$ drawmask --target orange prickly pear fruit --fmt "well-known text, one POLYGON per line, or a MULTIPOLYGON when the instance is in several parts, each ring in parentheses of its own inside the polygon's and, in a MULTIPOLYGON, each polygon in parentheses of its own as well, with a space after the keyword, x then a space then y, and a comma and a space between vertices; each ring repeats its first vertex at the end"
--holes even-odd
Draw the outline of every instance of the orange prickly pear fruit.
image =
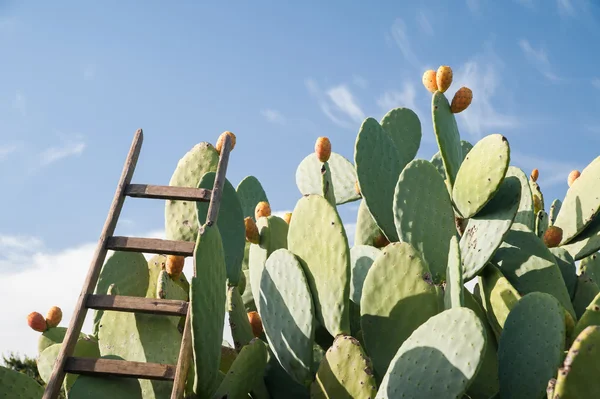
POLYGON ((569 174, 568 179, 568 186, 571 187, 574 182, 581 174, 578 170, 574 170, 569 174))
POLYGON ((37 312, 33 312, 28 315, 27 320, 29 326, 34 330, 40 332, 44 332, 46 331, 48 327, 46 323, 46 321, 42 314, 41 314, 37 312))
POLYGON ((255 208, 255 219, 257 220, 261 217, 267 217, 271 215, 271 209, 269 203, 265 201, 260 201, 255 208))
POLYGON ((438 89, 438 87, 436 75, 436 71, 432 70, 427 70, 423 75, 422 80, 423 84, 428 91, 432 93, 435 93, 438 89))
POLYGON ((233 150, 235 146, 236 142, 236 136, 232 132, 226 131, 220 135, 218 139, 215 147, 218 153, 220 154, 223 147, 225 141, 225 137, 228 136, 231 138, 231 150, 233 150))
POLYGON ((459 113, 463 111, 468 108, 472 101, 473 96, 472 92, 469 88, 465 87, 461 87, 455 94, 452 100, 451 105, 451 113, 459 113))
POLYGON ((328 161, 330 157, 331 153, 331 145, 330 140, 326 137, 320 137, 316 140, 315 147, 315 152, 319 161, 323 163, 328 161))
POLYGON ((250 311, 252 312, 248 312, 248 317, 250 324, 252 328, 253 334, 255 337, 259 337, 262 333, 263 331, 263 327, 261 319, 259 314, 255 311, 250 311))
POLYGON ((47 314, 45 319, 46 323, 49 328, 57 327, 58 326, 62 319, 62 311, 59 307, 55 306, 51 307, 47 314))
POLYGON ((259 244, 260 239, 260 235, 256 224, 254 220, 250 217, 246 217, 244 220, 246 236, 246 240, 251 243, 254 244, 259 244))
POLYGON ((291 221, 292 215, 292 213, 288 212, 289 213, 285 213, 284 218, 285 222, 289 225, 291 221))
POLYGON ((381 233, 374 239, 374 246, 377 248, 382 248, 390 244, 389 240, 381 233))
POLYGON ((436 76, 437 90, 443 93, 448 90, 452 82, 453 76, 452 69, 448 66, 440 66, 436 72, 436 76))
POLYGON ((563 236, 563 232, 561 228, 556 226, 549 226, 545 233, 544 232, 543 240, 547 247, 551 248, 555 247, 559 245, 561 241, 563 236))
POLYGON ((185 257, 176 255, 168 255, 166 260, 165 269, 169 275, 173 280, 177 280, 180 276, 183 270, 185 261, 185 257))
POLYGON ((536 167, 536 169, 533 169, 532 173, 531 171, 530 179, 534 182, 536 182, 539 176, 539 171, 536 167))

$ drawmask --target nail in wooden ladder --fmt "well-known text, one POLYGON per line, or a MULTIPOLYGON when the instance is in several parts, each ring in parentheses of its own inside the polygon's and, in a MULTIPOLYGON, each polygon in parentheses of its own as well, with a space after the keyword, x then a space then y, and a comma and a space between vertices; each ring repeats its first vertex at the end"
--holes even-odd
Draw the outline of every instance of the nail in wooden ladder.
POLYGON ((192 350, 190 316, 188 302, 184 301, 124 296, 100 295, 93 294, 108 250, 137 252, 170 255, 193 256, 195 242, 177 241, 143 238, 113 236, 124 201, 126 196, 133 197, 169 200, 210 201, 207 219, 209 225, 216 224, 232 142, 228 135, 224 141, 212 190, 179 187, 136 184, 130 184, 142 146, 143 134, 141 129, 136 132, 129 152, 105 223, 84 284, 44 394, 42 399, 56 399, 61 389, 66 373, 174 381, 171 399, 179 399, 183 396, 187 374, 192 356, 192 350), (84 322, 88 309, 92 309, 154 314, 168 316, 186 316, 184 331, 177 364, 170 365, 119 360, 72 357, 73 352, 84 322))

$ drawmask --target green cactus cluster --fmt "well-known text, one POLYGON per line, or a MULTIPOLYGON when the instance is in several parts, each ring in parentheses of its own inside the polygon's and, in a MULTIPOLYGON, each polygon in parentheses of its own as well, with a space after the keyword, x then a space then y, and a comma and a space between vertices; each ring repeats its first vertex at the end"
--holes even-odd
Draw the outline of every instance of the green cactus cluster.
MULTIPOLYGON (((596 158, 571 185, 563 200, 554 200, 546 211, 537 173, 528 176, 511 162, 511 147, 505 136, 492 133, 473 145, 460 137, 455 109, 443 90, 432 90, 432 125, 439 151, 430 161, 416 158, 422 140, 421 121, 411 109, 395 108, 380 121, 368 117, 359 128, 352 161, 335 152, 311 154, 300 161, 295 177, 300 196, 289 220, 264 212, 254 212, 269 199, 257 177, 246 176, 235 188, 226 180, 217 224, 206 224, 207 204, 167 200, 164 223, 168 238, 194 242, 194 277, 170 273, 168 256, 157 255, 148 261, 140 254, 115 252, 103 267, 97 289, 99 293, 185 300, 190 302, 194 359, 187 374, 186 397, 203 399, 356 398, 547 398, 600 398, 600 266, 600 198, 595 191, 600 183, 600 157, 596 158), (337 206, 355 201, 359 204, 352 248, 337 206), (229 317, 233 346, 223 341, 225 314, 229 317), (248 241, 248 226, 257 227, 259 240, 248 241)), ((82 334, 74 352, 79 356, 175 364, 182 338, 182 318, 103 311, 95 313, 93 336, 82 334)), ((69 399, 92 397, 170 398, 172 382, 69 375, 64 384, 69 399)), ((214 182, 219 152, 210 143, 200 143, 180 160, 170 184, 209 189, 214 182)), ((64 337, 64 328, 52 327, 40 336, 38 367, 42 378, 47 378, 64 337)), ((14 391, 24 398, 40 397, 42 388, 22 376, 0 368, 0 397, 14 391)))

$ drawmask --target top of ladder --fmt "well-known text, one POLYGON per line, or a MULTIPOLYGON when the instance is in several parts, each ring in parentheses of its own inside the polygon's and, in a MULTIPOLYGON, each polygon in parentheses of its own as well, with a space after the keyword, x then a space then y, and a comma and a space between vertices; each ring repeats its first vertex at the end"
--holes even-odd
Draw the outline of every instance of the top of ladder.
POLYGON ((212 190, 197 188, 180 187, 140 184, 130 184, 139 156, 143 140, 143 133, 140 128, 135 134, 95 252, 60 351, 42 399, 56 399, 61 389, 66 372, 77 374, 106 375, 174 381, 171 399, 180 399, 183 395, 186 376, 191 358, 191 339, 189 309, 188 302, 182 301, 136 297, 104 295, 94 295, 94 291, 108 250, 192 256, 196 244, 191 242, 132 237, 113 236, 126 197, 209 202, 207 225, 214 225, 217 221, 229 158, 234 143, 229 135, 225 135, 212 190), (177 365, 169 365, 106 359, 93 359, 72 357, 74 349, 88 309, 95 309, 128 312, 187 316, 177 365))

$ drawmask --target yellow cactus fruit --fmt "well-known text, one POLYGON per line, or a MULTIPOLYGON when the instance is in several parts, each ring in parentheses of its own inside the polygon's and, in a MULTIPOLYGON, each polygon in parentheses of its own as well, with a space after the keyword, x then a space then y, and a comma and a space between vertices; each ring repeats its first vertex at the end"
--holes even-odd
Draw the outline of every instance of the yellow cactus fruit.
POLYGON ((262 334, 263 330, 262 320, 261 319, 259 314, 255 311, 250 311, 252 312, 248 312, 248 317, 250 324, 252 328, 253 336, 258 337, 262 334))
POLYGON ((530 178, 533 182, 536 182, 539 176, 539 170, 536 168, 537 169, 533 169, 531 173, 530 178))
POLYGON ((563 236, 563 232, 561 228, 556 226, 549 226, 545 232, 543 237, 543 241, 549 249, 550 248, 557 247, 561 241, 563 236))
POLYGON ((185 257, 176 255, 168 255, 165 267, 165 269, 169 275, 172 279, 177 280, 180 276, 183 270, 185 261, 185 257))
POLYGON ((260 235, 256 224, 254 220, 250 217, 246 217, 244 220, 245 228, 246 240, 251 243, 254 244, 259 244, 260 239, 260 235))
POLYGON ((453 75, 452 69, 448 66, 440 66, 437 71, 436 76, 437 89, 443 93, 448 90, 452 83, 453 75))
POLYGON ((326 137, 320 137, 316 140, 315 147, 315 152, 319 161, 323 163, 328 161, 330 157, 331 153, 331 145, 330 140, 326 137))
POLYGON ((257 220, 261 217, 267 217, 271 215, 271 210, 270 206, 268 202, 262 201, 263 202, 259 202, 255 208, 255 219, 257 220))
POLYGON ((292 213, 289 212, 284 214, 284 218, 283 218, 288 225, 290 224, 292 216, 292 213))
POLYGON ((436 71, 432 70, 427 70, 423 75, 422 80, 423 84, 428 91, 432 93, 435 93, 438 89, 436 74, 436 71))
POLYGON ((62 311, 59 307, 55 306, 51 307, 47 314, 45 319, 46 323, 49 328, 57 327, 61 321, 62 319, 62 311))
POLYGON ((374 247, 378 248, 382 248, 390 244, 389 240, 386 238, 384 234, 380 233, 374 240, 374 247))
POLYGON ((568 186, 571 187, 574 182, 581 174, 578 170, 574 170, 569 174, 568 179, 568 186))
POLYGON ((41 332, 43 332, 42 333, 46 331, 48 326, 47 327, 46 321, 42 314, 41 314, 37 312, 33 312, 28 315, 27 320, 29 327, 36 331, 41 332))
POLYGON ((233 150, 235 146, 236 142, 236 136, 232 132, 226 131, 220 135, 218 139, 215 147, 218 153, 220 154, 224 144, 225 138, 228 135, 231 139, 231 150, 233 150))
POLYGON ((451 105, 451 113, 459 113, 463 111, 468 108, 472 101, 473 96, 472 92, 469 88, 465 87, 461 87, 455 94, 452 100, 451 105))

